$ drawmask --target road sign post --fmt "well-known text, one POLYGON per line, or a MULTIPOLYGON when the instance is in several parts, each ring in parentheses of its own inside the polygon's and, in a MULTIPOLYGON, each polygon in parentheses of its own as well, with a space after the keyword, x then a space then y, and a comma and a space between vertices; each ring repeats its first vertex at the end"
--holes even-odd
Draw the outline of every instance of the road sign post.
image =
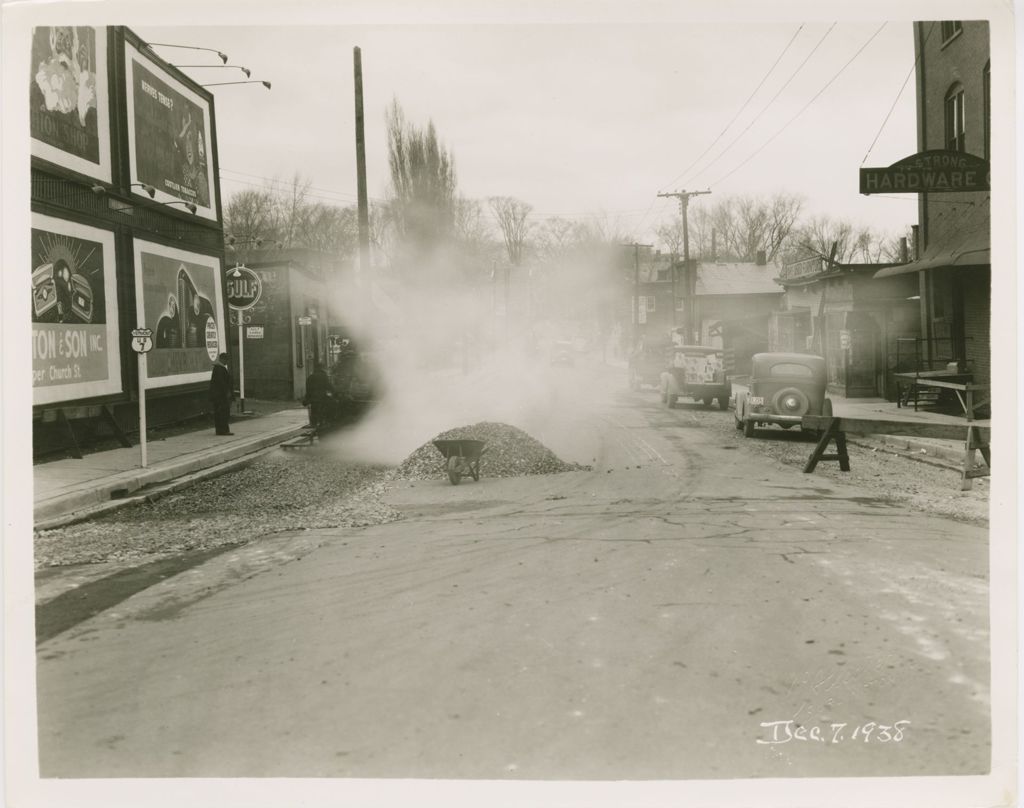
POLYGON ((146 404, 147 352, 153 348, 152 330, 144 327, 131 330, 132 338, 131 345, 138 357, 138 389, 139 411, 139 424, 141 467, 146 468, 148 463, 147 452, 147 437, 146 404))
POLYGON ((232 316, 236 320, 238 329, 239 363, 239 376, 240 412, 245 413, 244 354, 244 324, 250 321, 249 311, 259 302, 262 292, 262 283, 258 274, 246 267, 239 265, 227 272, 227 297, 232 316))

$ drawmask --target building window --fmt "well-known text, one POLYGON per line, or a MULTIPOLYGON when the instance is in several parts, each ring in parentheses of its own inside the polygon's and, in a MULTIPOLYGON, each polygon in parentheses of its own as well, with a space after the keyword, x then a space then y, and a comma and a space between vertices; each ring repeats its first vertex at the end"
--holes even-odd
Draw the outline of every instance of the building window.
POLYGON ((947 94, 945 100, 945 150, 965 152, 964 92, 961 85, 957 84, 947 94))
POLYGON ((941 21, 941 28, 942 42, 944 44, 962 32, 962 21, 941 21))
POLYGON ((986 63, 983 69, 983 114, 984 136, 984 156, 986 160, 991 160, 990 150, 991 114, 990 87, 990 63, 986 63))
POLYGON ((656 298, 653 294, 646 297, 646 312, 655 312, 656 308, 656 298))

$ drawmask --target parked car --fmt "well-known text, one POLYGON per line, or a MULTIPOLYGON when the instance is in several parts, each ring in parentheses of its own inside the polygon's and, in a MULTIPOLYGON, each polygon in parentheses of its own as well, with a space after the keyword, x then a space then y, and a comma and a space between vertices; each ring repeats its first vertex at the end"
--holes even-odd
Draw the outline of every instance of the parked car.
POLYGON ((777 424, 786 429, 800 425, 804 415, 832 416, 832 402, 826 395, 826 366, 824 358, 816 355, 789 353, 758 353, 753 356, 748 391, 737 393, 735 408, 736 429, 742 429, 746 437, 753 437, 757 426, 777 424))
POLYGON ((709 406, 717 399, 719 409, 727 409, 731 387, 723 361, 724 353, 722 349, 708 346, 694 346, 680 345, 669 348, 669 367, 660 373, 660 386, 662 399, 668 408, 673 408, 678 398, 685 396, 709 406))
POLYGON ((638 392, 644 385, 652 387, 660 387, 661 375, 668 363, 669 347, 666 343, 658 344, 657 343, 645 344, 629 356, 628 368, 629 388, 638 392))

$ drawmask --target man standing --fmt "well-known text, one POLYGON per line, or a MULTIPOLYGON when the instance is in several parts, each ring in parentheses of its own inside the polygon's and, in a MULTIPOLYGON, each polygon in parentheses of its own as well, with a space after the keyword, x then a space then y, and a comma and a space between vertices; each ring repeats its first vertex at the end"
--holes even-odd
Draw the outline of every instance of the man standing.
POLYGON ((210 383, 210 398, 213 408, 215 431, 216 435, 234 435, 229 429, 229 419, 230 407, 233 397, 231 373, 228 368, 228 353, 220 353, 213 367, 210 383))
POLYGON ((327 374, 320 362, 316 361, 314 365, 314 370, 306 380, 306 397, 310 410, 310 424, 318 431, 328 423, 329 402, 335 393, 327 374))

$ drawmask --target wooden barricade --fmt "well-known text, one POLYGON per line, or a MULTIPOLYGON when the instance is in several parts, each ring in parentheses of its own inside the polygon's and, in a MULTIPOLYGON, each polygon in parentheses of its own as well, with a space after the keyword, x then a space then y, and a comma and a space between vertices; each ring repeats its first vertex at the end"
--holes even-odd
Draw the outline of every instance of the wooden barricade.
POLYGON ((803 469, 804 473, 812 473, 819 461, 839 461, 841 471, 850 471, 850 462, 846 441, 846 434, 867 435, 891 435, 965 441, 965 451, 962 472, 962 490, 971 490, 973 483, 973 478, 990 475, 991 461, 989 444, 991 428, 972 425, 945 424, 807 415, 802 418, 802 430, 820 431, 821 437, 803 469), (987 467, 975 470, 976 454, 980 451, 987 467), (835 454, 825 454, 830 442, 835 442, 836 450, 835 454))

